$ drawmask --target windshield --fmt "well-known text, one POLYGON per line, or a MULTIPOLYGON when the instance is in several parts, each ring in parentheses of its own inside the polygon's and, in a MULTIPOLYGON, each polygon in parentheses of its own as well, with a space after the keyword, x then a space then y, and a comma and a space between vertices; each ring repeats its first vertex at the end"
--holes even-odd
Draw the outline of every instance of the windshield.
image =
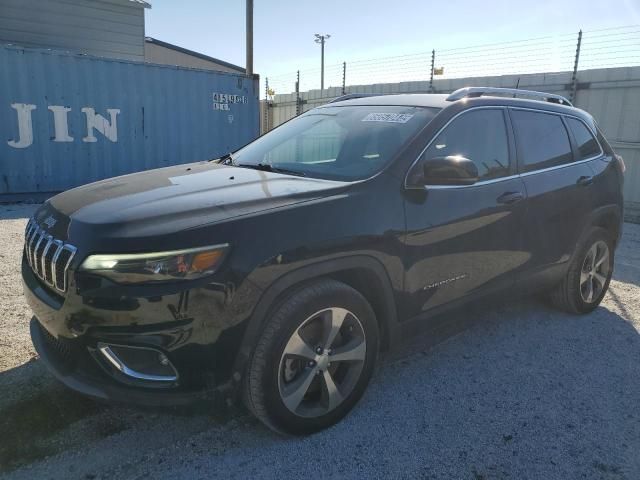
POLYGON ((407 141, 411 138, 436 115, 440 109, 408 106, 366 106, 325 107, 310 111, 288 122, 259 138, 233 154, 233 161, 235 165, 334 180, 351 181, 368 178, 383 169, 407 141))

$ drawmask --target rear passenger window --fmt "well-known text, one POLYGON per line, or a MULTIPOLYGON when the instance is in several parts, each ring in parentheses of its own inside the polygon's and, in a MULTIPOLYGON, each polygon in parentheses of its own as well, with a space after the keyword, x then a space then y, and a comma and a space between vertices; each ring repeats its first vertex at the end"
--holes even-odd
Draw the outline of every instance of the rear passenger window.
POLYGON ((601 153, 601 149, 593 135, 585 125, 584 123, 576 119, 567 117, 567 122, 576 142, 578 149, 580 159, 584 159, 596 156, 601 153))
POLYGON ((551 114, 519 110, 512 110, 511 114, 513 121, 523 172, 546 168, 573 162, 573 156, 568 135, 560 116, 551 114))
POLYGON ((465 157, 474 162, 478 169, 480 181, 508 175, 509 161, 508 143, 504 115, 502 109, 481 109, 467 112, 452 121, 435 139, 424 153, 423 158, 427 161, 432 158, 459 155, 465 157))

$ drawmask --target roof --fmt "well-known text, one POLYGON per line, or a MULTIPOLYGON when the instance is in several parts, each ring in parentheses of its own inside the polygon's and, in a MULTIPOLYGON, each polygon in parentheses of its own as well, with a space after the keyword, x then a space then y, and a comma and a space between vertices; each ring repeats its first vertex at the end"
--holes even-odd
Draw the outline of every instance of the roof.
POLYGON ((152 8, 151 4, 146 1, 142 0, 98 0, 107 3, 117 4, 120 5, 133 7, 152 8))
POLYGON ((151 4, 143 0, 129 0, 130 2, 142 5, 145 8, 151 8, 151 4))
MULTIPOLYGON (((150 37, 145 37, 145 42, 153 44, 185 54, 221 65, 241 73, 246 73, 244 68, 216 58, 172 44, 150 37)), ((129 0, 132 1, 140 1, 138 0, 129 0)))

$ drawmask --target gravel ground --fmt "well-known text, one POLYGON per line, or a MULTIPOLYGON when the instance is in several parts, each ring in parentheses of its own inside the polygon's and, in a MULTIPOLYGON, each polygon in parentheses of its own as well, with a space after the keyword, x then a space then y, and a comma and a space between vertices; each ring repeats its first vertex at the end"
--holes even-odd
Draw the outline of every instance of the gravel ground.
POLYGON ((328 430, 306 438, 292 439, 274 435, 242 410, 211 413, 205 409, 164 411, 139 410, 98 404, 67 391, 48 376, 36 358, 28 337, 29 312, 22 299, 18 268, 24 226, 33 206, 0 207, 0 284, 2 288, 0 338, 0 473, 15 479, 51 478, 78 479, 115 478, 121 479, 274 478, 309 478, 320 474, 325 478, 526 479, 640 479, 640 225, 625 224, 624 240, 617 253, 615 277, 603 305, 589 316, 577 317, 560 313, 532 300, 474 310, 472 323, 461 333, 431 348, 427 338, 420 338, 385 359, 362 402, 343 422, 328 430))

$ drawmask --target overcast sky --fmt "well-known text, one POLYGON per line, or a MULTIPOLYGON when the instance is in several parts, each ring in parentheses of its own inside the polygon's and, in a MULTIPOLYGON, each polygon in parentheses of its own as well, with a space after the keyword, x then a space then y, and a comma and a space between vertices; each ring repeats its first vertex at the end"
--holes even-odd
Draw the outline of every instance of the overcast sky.
MULTIPOLYGON (((434 48, 453 48, 551 35, 635 24, 640 24, 640 0, 539 0, 519 2, 515 0, 451 0, 434 2, 426 0, 341 0, 310 1, 302 0, 254 0, 254 70, 262 76, 273 76, 301 69, 316 68, 319 63, 319 46, 313 42, 313 33, 328 33, 332 35, 326 45, 326 62, 330 65, 345 61, 428 51, 434 48)), ((245 61, 245 0, 150 0, 152 8, 146 11, 146 34, 244 67, 245 61)))

